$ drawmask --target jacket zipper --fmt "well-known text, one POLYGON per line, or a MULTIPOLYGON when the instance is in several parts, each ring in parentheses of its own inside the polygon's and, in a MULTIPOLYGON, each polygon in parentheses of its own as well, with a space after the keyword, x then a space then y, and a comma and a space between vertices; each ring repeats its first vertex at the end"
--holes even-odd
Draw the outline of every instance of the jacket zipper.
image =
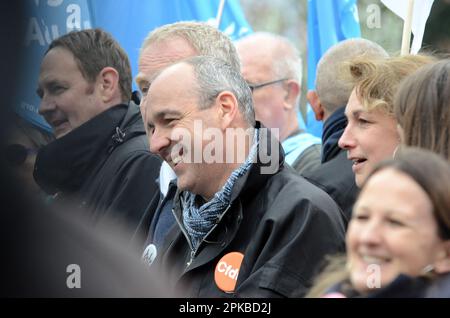
MULTIPOLYGON (((181 227, 181 225, 177 217, 176 219, 182 231, 187 239, 189 245, 191 250, 190 254, 190 258, 188 262, 187 261, 185 270, 186 269, 190 266, 194 259, 197 254, 197 252, 204 241, 204 238, 200 243, 197 249, 195 251, 193 248, 190 240, 187 233, 185 232, 184 227, 181 227)), ((209 236, 214 230, 218 225, 224 216, 231 206, 231 204, 230 203, 227 207, 216 222, 216 223, 205 236, 205 238, 209 236)))
POLYGON ((188 267, 192 261, 193 257, 194 257, 193 253, 194 253, 192 244, 191 243, 190 239, 184 228, 181 223, 175 212, 175 207, 174 209, 173 207, 172 212, 178 225, 185 237, 191 250, 191 255, 190 260, 187 264, 188 267))

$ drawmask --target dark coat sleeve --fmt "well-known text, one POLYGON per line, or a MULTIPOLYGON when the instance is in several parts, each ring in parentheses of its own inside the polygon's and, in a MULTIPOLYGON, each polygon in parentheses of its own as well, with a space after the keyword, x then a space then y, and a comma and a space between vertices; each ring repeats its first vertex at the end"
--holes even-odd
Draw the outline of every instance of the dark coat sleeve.
POLYGON ((137 150, 129 155, 125 160, 123 160, 114 175, 110 177, 111 182, 104 191, 110 192, 106 197, 111 197, 110 203, 106 208, 108 219, 114 221, 124 224, 132 231, 136 229, 143 215, 155 196, 159 196, 159 188, 156 179, 158 178, 161 162, 159 158, 151 154, 147 151, 137 150))

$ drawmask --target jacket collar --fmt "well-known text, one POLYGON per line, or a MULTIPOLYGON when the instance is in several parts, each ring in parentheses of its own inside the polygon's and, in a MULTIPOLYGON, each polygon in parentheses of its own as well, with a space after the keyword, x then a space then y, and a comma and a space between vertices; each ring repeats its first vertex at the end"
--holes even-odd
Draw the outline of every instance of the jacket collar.
POLYGON ((257 156, 257 161, 252 166, 247 173, 237 180, 233 189, 231 199, 232 203, 237 197, 246 193, 256 193, 261 184, 263 184, 273 175, 279 172, 283 167, 285 156, 283 148, 280 142, 271 134, 270 130, 263 126, 260 122, 256 122, 255 128, 259 129, 259 142, 257 156))
MULTIPOLYGON (((270 133, 270 129, 265 128, 258 120, 254 128, 259 129, 259 143, 257 153, 257 160, 246 173, 235 182, 232 192, 231 199, 231 205, 235 199, 244 192, 253 191, 273 175, 283 168, 284 160, 284 151, 279 141, 270 133)), ((175 202, 179 202, 180 198, 180 194, 178 190, 175 198, 175 202)), ((176 215, 177 218, 182 216, 180 215, 176 215)))
POLYGON ((344 113, 346 107, 341 107, 332 114, 325 122, 323 127, 322 142, 322 164, 334 158, 341 150, 338 145, 338 140, 342 135, 344 131, 347 124, 347 120, 344 113))
POLYGON ((54 194, 58 192, 71 192, 78 191, 86 180, 88 179, 108 156, 117 146, 135 135, 139 130, 144 131, 142 122, 139 128, 132 125, 140 119, 140 113, 138 107, 133 104, 128 105, 124 104, 120 104, 105 111, 93 118, 64 136, 41 148, 37 156, 34 171, 34 178, 44 191, 50 194, 54 194), (129 131, 125 128, 131 124, 129 131))
MULTIPOLYGON (((277 173, 283 168, 284 158, 284 152, 282 147, 278 140, 271 134, 269 129, 260 129, 261 128, 266 128, 257 121, 255 128, 259 129, 259 144, 258 147, 257 160, 245 174, 237 180, 233 187, 230 204, 216 225, 205 238, 210 244, 206 245, 200 244, 197 254, 192 263, 185 269, 185 273, 205 264, 218 255, 229 245, 234 238, 238 230, 243 217, 243 212, 241 198, 258 192, 262 185, 273 175, 277 173), (278 152, 273 150, 278 148, 278 152), (271 171, 273 173, 265 173, 271 171)), ((174 199, 173 212, 180 231, 185 232, 182 219, 182 210, 180 197, 181 192, 177 191, 174 199)), ((183 233, 184 239, 189 241, 186 233, 183 233)))

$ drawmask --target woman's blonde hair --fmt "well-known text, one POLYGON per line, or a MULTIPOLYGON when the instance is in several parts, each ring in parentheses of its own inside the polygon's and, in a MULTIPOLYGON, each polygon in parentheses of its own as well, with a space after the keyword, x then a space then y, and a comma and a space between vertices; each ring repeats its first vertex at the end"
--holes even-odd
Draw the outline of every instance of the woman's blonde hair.
POLYGON ((319 298, 324 296, 330 288, 337 284, 342 282, 349 281, 350 276, 347 264, 346 255, 340 255, 328 256, 326 260, 327 264, 324 270, 318 275, 314 281, 313 286, 306 295, 305 298, 319 298))
POLYGON ((393 101, 398 86, 403 79, 424 65, 434 62, 436 59, 428 55, 407 55, 401 56, 375 59, 372 57, 359 57, 349 62, 346 68, 347 75, 353 83, 357 94, 364 108, 368 111, 379 109, 390 115, 394 115, 393 101))

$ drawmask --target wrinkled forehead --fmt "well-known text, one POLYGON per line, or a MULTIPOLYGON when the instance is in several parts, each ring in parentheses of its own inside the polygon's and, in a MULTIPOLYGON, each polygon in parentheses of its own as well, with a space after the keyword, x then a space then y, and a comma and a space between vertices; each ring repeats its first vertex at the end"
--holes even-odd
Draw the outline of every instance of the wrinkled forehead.
POLYGON ((151 42, 143 49, 139 58, 138 65, 139 73, 146 76, 150 80, 155 77, 156 73, 178 61, 189 57, 198 55, 195 49, 184 39, 180 37, 171 37, 155 42, 151 42))

